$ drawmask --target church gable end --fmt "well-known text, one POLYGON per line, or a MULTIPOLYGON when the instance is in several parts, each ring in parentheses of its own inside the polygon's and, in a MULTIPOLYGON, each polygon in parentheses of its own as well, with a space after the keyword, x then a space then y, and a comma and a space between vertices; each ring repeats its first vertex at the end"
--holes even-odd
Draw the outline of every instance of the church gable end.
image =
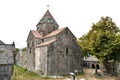
POLYGON ((73 33, 70 31, 70 29, 67 27, 64 28, 64 30, 61 31, 61 32, 57 35, 57 38, 61 38, 62 40, 67 40, 67 43, 70 43, 68 41, 71 41, 71 40, 73 41, 76 42, 76 38, 73 33), (68 40, 67 39, 68 39, 68 40))
POLYGON ((33 36, 34 37, 31 31, 32 30, 30 30, 27 40, 28 43, 29 41, 33 40, 33 36))
POLYGON ((34 39, 35 38, 40 39, 38 38, 42 38, 42 36, 39 32, 34 30, 30 30, 27 40, 27 42, 28 42, 34 39))
POLYGON ((64 74, 64 73, 67 74, 70 72, 74 72, 72 71, 77 70, 80 72, 82 71, 82 66, 80 65, 82 65, 81 50, 77 43, 76 44, 76 39, 74 35, 72 33, 68 28, 65 28, 62 32, 57 35, 56 38, 57 39, 56 42, 57 40, 56 44, 57 44, 56 50, 59 50, 55 53, 57 54, 58 53, 60 57, 55 60, 58 61, 57 64, 58 66, 59 64, 58 69, 59 73, 64 74), (67 64, 69 65, 66 65, 67 64))

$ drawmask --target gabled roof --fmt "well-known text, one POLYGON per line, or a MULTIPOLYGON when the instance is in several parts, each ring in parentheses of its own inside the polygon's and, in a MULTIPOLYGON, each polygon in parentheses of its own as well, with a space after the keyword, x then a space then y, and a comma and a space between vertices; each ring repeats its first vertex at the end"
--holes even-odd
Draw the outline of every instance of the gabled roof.
POLYGON ((30 30, 27 40, 28 41, 31 34, 33 35, 31 36, 34 36, 36 38, 42 38, 42 36, 38 31, 34 30, 30 30))
POLYGON ((37 47, 46 46, 56 41, 56 39, 52 39, 54 40, 50 40, 42 43, 36 46, 37 47))
POLYGON ((42 34, 41 36, 39 32, 35 30, 31 30, 31 31, 33 34, 35 38, 42 38, 42 34))
POLYGON ((54 36, 58 34, 63 31, 66 27, 64 28, 62 28, 54 31, 44 37, 45 38, 54 36))
POLYGON ((48 23, 57 24, 58 25, 54 18, 51 14, 49 10, 47 10, 43 17, 41 19, 38 23, 37 25, 43 23, 48 23))
POLYGON ((83 60, 85 61, 98 61, 98 59, 94 56, 90 56, 87 58, 83 60))
POLYGON ((4 43, 4 42, 0 40, 0 45, 3 45, 4 43))

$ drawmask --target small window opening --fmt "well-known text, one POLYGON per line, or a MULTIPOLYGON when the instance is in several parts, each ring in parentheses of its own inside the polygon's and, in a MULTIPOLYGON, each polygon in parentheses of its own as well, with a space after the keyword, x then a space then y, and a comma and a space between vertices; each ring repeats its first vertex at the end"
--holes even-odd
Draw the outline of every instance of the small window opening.
POLYGON ((42 42, 44 42, 44 39, 41 39, 42 42))
POLYGON ((66 47, 66 55, 68 55, 68 47, 66 47))
POLYGON ((31 53, 31 47, 29 51, 30 51, 30 55, 31 53))

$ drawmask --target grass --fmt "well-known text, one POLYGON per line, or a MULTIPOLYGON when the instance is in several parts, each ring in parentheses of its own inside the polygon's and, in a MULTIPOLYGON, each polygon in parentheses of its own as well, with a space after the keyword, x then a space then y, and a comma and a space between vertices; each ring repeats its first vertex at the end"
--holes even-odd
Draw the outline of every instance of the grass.
POLYGON ((23 68, 16 65, 14 65, 14 69, 13 73, 12 80, 61 80, 63 79, 53 78, 44 76, 40 76, 33 72, 29 71, 28 70, 23 68))
POLYGON ((17 72, 18 72, 29 75, 30 76, 38 77, 38 75, 36 73, 29 71, 28 70, 23 68, 16 65, 14 65, 14 71, 17 72))
MULTIPOLYGON (((14 68, 13 77, 12 75, 12 80, 70 80, 70 76, 64 76, 64 78, 54 78, 48 77, 40 76, 33 72, 29 71, 26 69, 24 69, 20 67, 15 65, 14 68)), ((94 72, 96 70, 92 69, 84 69, 84 72, 83 73, 76 76, 77 80, 82 80, 80 79, 89 80, 115 80, 116 77, 114 76, 102 76, 98 78, 95 77, 94 72)))
POLYGON ((1 54, 6 51, 0 50, 0 54, 1 54))

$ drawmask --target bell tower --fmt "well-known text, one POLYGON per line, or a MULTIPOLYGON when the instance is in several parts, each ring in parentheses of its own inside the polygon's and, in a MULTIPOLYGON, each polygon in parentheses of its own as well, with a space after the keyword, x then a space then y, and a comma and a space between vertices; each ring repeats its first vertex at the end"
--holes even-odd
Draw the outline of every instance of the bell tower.
POLYGON ((59 26, 52 15, 51 14, 49 10, 50 9, 48 9, 41 19, 36 26, 37 27, 37 31, 44 36, 58 29, 59 27, 59 26))

